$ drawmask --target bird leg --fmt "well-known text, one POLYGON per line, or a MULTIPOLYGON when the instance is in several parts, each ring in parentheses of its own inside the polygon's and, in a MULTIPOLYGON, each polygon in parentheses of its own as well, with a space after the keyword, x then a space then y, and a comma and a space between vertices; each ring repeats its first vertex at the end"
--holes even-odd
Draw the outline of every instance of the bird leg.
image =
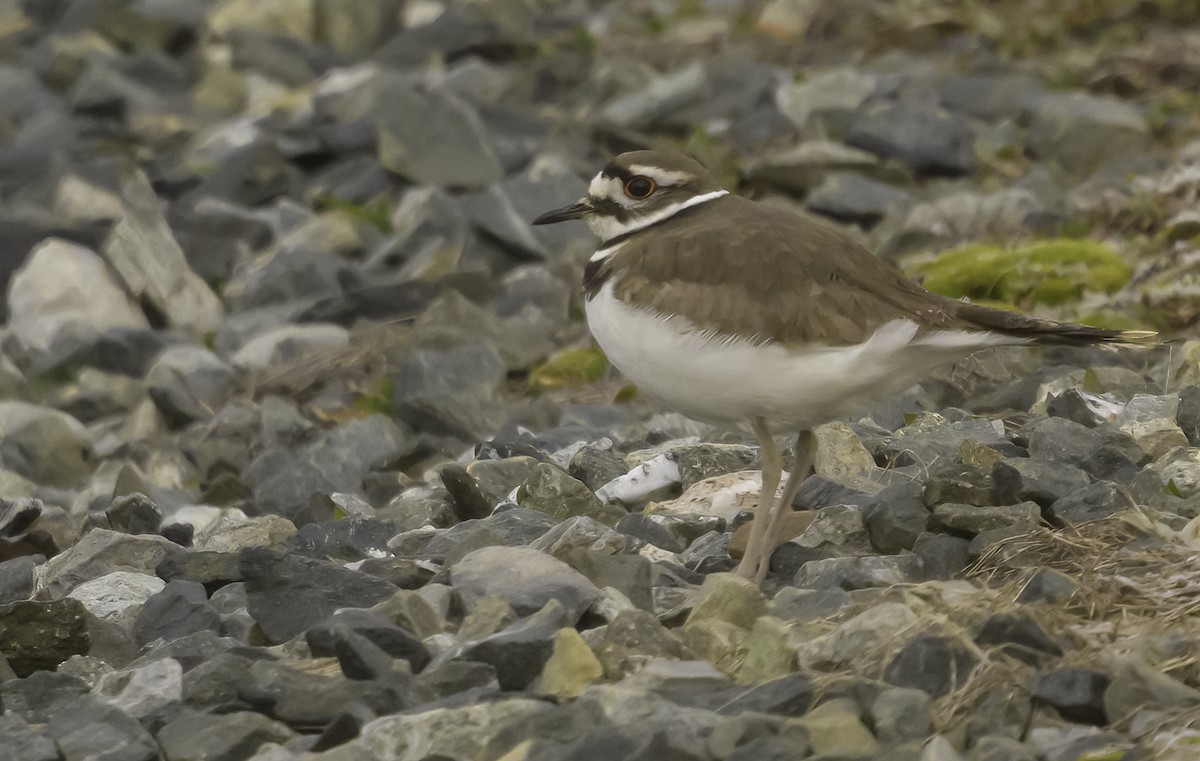
POLYGON ((760 546, 761 557, 755 580, 761 585, 769 568, 769 562, 775 548, 782 543, 780 536, 785 516, 791 512, 792 504, 801 486, 807 479, 814 465, 816 450, 816 438, 812 432, 805 430, 798 434, 794 448, 794 459, 792 468, 777 506, 773 511, 765 535, 765 544, 760 546))
POLYGON ((742 559, 737 570, 738 574, 748 579, 755 579, 759 577, 759 566, 762 562, 763 553, 762 546, 771 518, 771 514, 782 473, 782 458, 765 418, 757 416, 751 419, 751 426, 759 442, 762 465, 762 484, 750 531, 750 536, 742 559))

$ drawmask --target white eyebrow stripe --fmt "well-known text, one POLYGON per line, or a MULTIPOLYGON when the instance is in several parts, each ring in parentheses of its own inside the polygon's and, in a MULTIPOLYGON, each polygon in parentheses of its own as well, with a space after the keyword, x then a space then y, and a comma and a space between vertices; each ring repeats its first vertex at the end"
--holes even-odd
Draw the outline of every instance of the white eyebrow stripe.
MULTIPOLYGON (((666 219, 685 209, 728 195, 728 191, 723 189, 699 195, 671 205, 646 216, 633 218, 625 222, 620 222, 614 218, 595 215, 589 216, 586 221, 594 233, 604 241, 650 226, 666 219)), ((609 255, 616 250, 619 243, 596 252, 593 256, 593 260, 609 255)))
POLYGON ((656 167, 644 165, 631 165, 628 170, 635 174, 648 176, 660 185, 681 184, 694 178, 692 174, 686 172, 667 170, 656 167))

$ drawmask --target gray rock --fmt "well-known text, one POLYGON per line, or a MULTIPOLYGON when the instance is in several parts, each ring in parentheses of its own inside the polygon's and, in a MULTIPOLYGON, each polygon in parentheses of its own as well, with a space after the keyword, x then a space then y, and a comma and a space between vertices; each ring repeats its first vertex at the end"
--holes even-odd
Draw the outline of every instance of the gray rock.
POLYGON ((367 724, 355 744, 363 749, 367 758, 384 758, 413 761, 430 756, 441 756, 445 758, 481 758, 490 755, 485 752, 492 738, 507 728, 517 729, 518 736, 534 717, 551 709, 546 702, 519 697, 512 697, 458 707, 436 707, 408 714, 381 717, 367 724))
POLYGON ((574 619, 563 605, 556 600, 550 599, 541 610, 506 627, 502 630, 475 642, 466 644, 459 657, 469 660, 484 662, 493 667, 502 690, 522 690, 536 679, 552 652, 555 632, 566 626, 570 626, 574 619))
POLYGON ((105 515, 112 530, 130 534, 153 534, 158 532, 162 523, 163 516, 156 504, 145 495, 140 493, 133 493, 115 497, 111 504, 105 511, 105 515))
POLYGON ((0 497, 0 536, 17 536, 21 534, 35 522, 42 514, 44 505, 40 500, 28 498, 9 499, 0 497))
POLYGON ((125 571, 152 574, 156 566, 167 556, 182 551, 179 546, 159 536, 129 535, 102 529, 93 529, 71 548, 47 561, 39 580, 39 591, 54 597, 62 596, 82 583, 115 571, 125 571))
POLYGON ((913 553, 920 557, 923 561, 926 579, 935 580, 942 580, 954 578, 967 567, 971 559, 969 548, 971 542, 963 538, 930 533, 925 533, 919 536, 912 549, 913 553))
POLYGON ((377 612, 347 608, 336 612, 326 620, 307 630, 304 637, 314 657, 339 656, 340 648, 344 647, 347 633, 363 637, 391 658, 406 660, 414 671, 418 672, 429 663, 430 656, 425 646, 411 633, 389 621, 377 612))
POLYGON ((37 564, 32 556, 22 556, 0 562, 0 604, 4 604, 28 599, 33 596, 37 564))
POLYGON ((1104 714, 1110 722, 1122 721, 1142 709, 1161 710, 1200 706, 1200 690, 1189 687, 1165 674, 1137 656, 1126 656, 1118 660, 1110 676, 1111 680, 1103 695, 1104 714))
POLYGON ((296 736, 287 726, 258 713, 241 711, 225 714, 212 714, 188 710, 179 714, 159 730, 156 738, 166 761, 183 761, 196 758, 212 759, 212 761, 233 761, 250 757, 265 743, 283 744, 296 736))
POLYGON ((1187 439, 1178 425, 1177 421, 1180 399, 1178 394, 1169 394, 1158 396, 1146 394, 1136 394, 1112 422, 1122 431, 1129 434, 1147 454, 1156 459, 1174 447, 1187 445, 1187 439))
POLYGON ((179 704, 183 697, 183 669, 179 662, 169 657, 148 662, 144 665, 106 673, 99 677, 93 689, 93 694, 139 720, 151 717, 179 704))
POLYGON ((1088 485, 1090 480, 1087 474, 1081 470, 1067 465, 1050 463, 1024 458, 1007 458, 996 463, 992 469, 997 501, 1006 504, 1014 504, 1026 501, 1031 501, 1048 508, 1054 501, 1088 485))
MULTIPOLYGON (((767 152, 762 156, 747 163, 744 170, 750 179, 772 185, 782 189, 805 194, 813 190, 832 172, 846 172, 888 174, 880 168, 881 161, 873 154, 831 140, 809 140, 787 148, 767 152)), ((893 179, 903 179, 897 173, 892 171, 893 179)))
POLYGON ((483 492, 476 480, 462 467, 456 463, 451 463, 442 467, 438 474, 454 505, 456 515, 460 520, 481 519, 490 515, 494 506, 499 500, 483 492))
POLYGON ((204 631, 220 632, 221 626, 221 617, 209 603, 204 586, 195 581, 175 580, 167 584, 156 594, 149 598, 141 608, 132 627, 135 641, 140 648, 158 639, 169 641, 204 631))
POLYGON ((134 620, 147 600, 162 590, 165 584, 162 580, 152 574, 115 571, 98 578, 81 583, 68 593, 68 597, 79 600, 90 613, 98 618, 117 624, 127 630, 132 630, 134 620))
POLYGON ((707 70, 704 62, 696 60, 666 75, 655 75, 639 89, 616 96, 600 108, 599 119, 603 125, 621 128, 645 128, 651 126, 659 119, 670 114, 682 106, 701 99, 708 91, 707 70))
POLYGON ((927 634, 920 634, 905 644, 887 666, 884 673, 884 682, 901 687, 909 687, 921 690, 935 698, 943 696, 966 683, 979 659, 962 643, 950 637, 927 634))
POLYGON ((327 617, 340 607, 368 607, 387 599, 398 590, 395 586, 383 580, 327 562, 293 555, 285 555, 267 548, 252 548, 241 551, 240 569, 246 584, 249 602, 249 612, 268 639, 278 642, 291 638, 327 617))
POLYGON ((8 321, 14 336, 24 350, 36 359, 35 368, 48 368, 85 350, 107 329, 144 329, 148 327, 147 319, 113 277, 101 258, 85 247, 58 238, 50 238, 39 244, 30 254, 24 265, 12 278, 8 300, 8 321))
POLYGON ((767 606, 769 615, 789 623, 803 623, 829 617, 851 604, 852 599, 848 593, 840 587, 826 587, 818 589, 804 589, 788 586, 781 589, 767 606))
POLYGON ((384 82, 378 91, 373 116, 379 135, 379 158, 385 167, 418 183, 451 187, 482 187, 498 181, 503 173, 496 151, 478 115, 471 106, 450 93, 439 91, 419 91, 398 80, 384 82))
POLYGON ((25 677, 39 670, 51 670, 72 655, 87 654, 91 645, 86 610, 77 600, 64 599, 47 602, 21 601, 0 606, 0 654, 18 677, 25 677))
POLYGON ((292 362, 308 353, 343 347, 349 343, 350 332, 338 325, 320 324, 279 326, 254 337, 243 345, 230 359, 234 367, 243 370, 264 370, 270 367, 292 362))
POLYGON ((958 175, 970 172, 974 165, 973 136, 970 127, 962 117, 941 110, 931 104, 902 102, 867 109, 853 117, 845 138, 847 144, 899 161, 921 174, 958 175))
POLYGON ((1067 172, 1080 176, 1090 172, 1110 156, 1135 153, 1145 146, 1148 136, 1148 128, 1145 119, 1134 106, 1118 99, 1079 92, 1059 92, 1043 94, 1034 105, 1028 138, 1029 148, 1038 156, 1056 161, 1067 172))
POLYGON ((809 211, 842 221, 869 226, 874 224, 884 217, 893 209, 905 203, 910 197, 908 193, 893 185, 866 177, 856 172, 834 172, 825 176, 820 184, 806 197, 805 206, 809 211))
POLYGON ((52 739, 32 730, 20 716, 14 714, 0 715, 0 747, 4 748, 4 761, 59 761, 60 755, 52 739))
POLYGON ((642 555, 610 554, 588 549, 574 549, 561 558, 600 588, 610 587, 623 594, 628 601, 641 610, 654 611, 653 590, 653 564, 642 555))
MULTIPOLYGON (((544 513, 520 508, 513 508, 481 520, 465 521, 454 526, 427 542, 420 554, 433 558, 441 558, 447 563, 452 564, 479 548, 496 546, 521 547, 529 544, 556 525, 554 519, 544 513)), ((403 548, 396 541, 398 536, 389 542, 389 547, 399 554, 403 548)))
POLYGON ((812 73, 799 82, 787 82, 781 85, 776 94, 776 100, 781 111, 799 128, 818 126, 835 135, 842 134, 856 111, 876 90, 878 83, 877 77, 856 67, 845 66, 812 73))
POLYGON ((444 350, 420 350, 402 361, 394 377, 393 408, 398 416, 415 428, 472 441, 483 440, 498 430, 506 415, 501 393, 506 376, 505 364, 495 349, 485 343, 444 350))
POLYGON ((924 567, 922 559, 915 554, 857 557, 843 557, 809 561, 795 575, 794 583, 798 586, 810 588, 839 587, 846 589, 858 589, 916 582, 924 579, 924 567))
POLYGON ((103 756, 130 761, 151 761, 159 757, 159 748, 154 739, 136 720, 120 709, 91 696, 82 696, 64 706, 43 728, 44 735, 53 739, 64 761, 83 761, 103 756))
POLYGON ((1126 509, 1131 509, 1136 506, 1127 489, 1110 481, 1097 481, 1067 494, 1053 502, 1048 509, 1048 518, 1068 524, 1076 524, 1104 518, 1126 509))
POLYGON ((1039 755, 1030 748, 1015 739, 1009 737, 993 735, 988 735, 979 738, 968 755, 968 761, 1038 761, 1039 755))
POLYGON ((879 551, 885 553, 897 553, 912 549, 918 538, 926 529, 931 514, 925 505, 921 484, 913 482, 889 487, 880 492, 864 510, 866 530, 873 546, 879 551))
POLYGON ((1187 438, 1190 446, 1200 447, 1200 386, 1190 386, 1179 391, 1179 404, 1177 413, 1176 422, 1187 438))
POLYGON ((93 443, 90 435, 77 420, 62 412, 19 401, 0 401, 0 465, 38 483, 64 488, 76 488, 91 472, 92 466, 89 461, 93 443))
POLYGON ((1040 602, 1046 602, 1059 604, 1064 603, 1071 599, 1080 587, 1079 582, 1068 575, 1057 570, 1046 568, 1039 568, 1032 573, 1019 593, 1017 598, 1017 602, 1026 604, 1040 602))
POLYGON ((626 539, 622 534, 587 516, 580 515, 569 518, 545 533, 529 545, 531 549, 538 550, 564 561, 575 550, 591 551, 601 554, 612 555, 625 551, 626 539))
POLYGON ((1017 119, 1027 117, 1037 105, 1038 100, 1045 88, 1040 80, 1030 75, 999 73, 995 74, 969 74, 951 77, 942 83, 938 91, 941 102, 947 109, 985 120, 1017 119))
POLYGON ((982 646, 996 646, 1004 653, 1029 664, 1036 666, 1047 660, 1047 656, 1054 658, 1061 657, 1065 651, 1062 644, 1057 638, 1050 636, 1034 619, 1018 614, 1005 614, 997 613, 989 616, 983 621, 975 641, 982 646))
POLYGON ((161 211, 159 200, 145 175, 139 171, 121 186, 121 196, 125 206, 125 214, 113 229, 104 249, 104 256, 118 273, 130 293, 153 307, 169 326, 197 338, 216 331, 221 325, 223 309, 220 299, 190 268, 161 211))
POLYGON ((1034 676, 1030 684, 1030 694, 1034 700, 1054 707, 1063 718, 1074 722, 1099 725, 1105 725, 1107 721, 1104 705, 1104 695, 1110 683, 1108 675, 1103 672, 1079 668, 1065 668, 1041 672, 1034 676))
POLYGON ((211 419, 238 389, 238 375, 231 367, 202 347, 185 345, 170 348, 163 352, 148 372, 146 379, 147 391, 160 411, 173 423, 180 426, 194 421, 211 419))
POLYGON ((506 600, 520 616, 539 611, 550 599, 558 600, 564 607, 569 622, 575 622, 582 613, 600 594, 599 589, 583 575, 556 559, 532 549, 513 547, 486 547, 470 553, 451 567, 451 581, 468 611, 484 597, 494 596, 506 600))
POLYGON ((64 705, 90 692, 89 686, 82 680, 76 677, 52 671, 37 671, 24 678, 6 680, 4 687, 5 714, 19 716, 23 721, 35 724, 44 724, 60 711, 64 705))
POLYGON ((1028 189, 1016 187, 987 193, 965 190, 947 193, 931 200, 913 205, 901 223, 899 231, 882 247, 882 254, 906 253, 933 247, 944 248, 988 238, 1013 235, 1028 234, 1032 231, 1028 221, 1032 215, 1044 209, 1045 203, 1028 189))
POLYGON ((981 507, 948 503, 939 505, 933 509, 932 518, 943 528, 972 535, 1010 526, 1021 526, 1031 529, 1041 523, 1041 510, 1035 502, 1023 502, 1018 504, 1001 506, 981 507))
POLYGON ((516 492, 516 502, 525 508, 545 512, 558 522, 577 516, 587 516, 609 526, 615 526, 626 514, 625 510, 617 506, 601 502, 587 486, 571 477, 566 471, 547 463, 538 463, 531 474, 516 492))
POLYGON ((877 457, 882 456, 898 465, 918 464, 926 466, 938 461, 951 461, 957 458, 962 445, 967 441, 986 446, 1006 444, 1002 427, 998 428, 993 421, 980 419, 948 420, 936 413, 925 413, 912 423, 896 431, 894 435, 880 442, 872 453, 877 457))
POLYGON ((930 695, 921 689, 909 688, 892 688, 881 691, 872 704, 871 711, 876 736, 883 744, 894 745, 909 740, 924 740, 930 735, 932 727, 930 695))

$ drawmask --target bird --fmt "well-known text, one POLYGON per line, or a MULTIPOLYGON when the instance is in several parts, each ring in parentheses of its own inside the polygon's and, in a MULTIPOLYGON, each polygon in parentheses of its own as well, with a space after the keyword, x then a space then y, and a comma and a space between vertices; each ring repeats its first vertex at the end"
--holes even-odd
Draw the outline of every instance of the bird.
POLYGON ((1139 344, 1153 341, 1154 332, 1106 329, 1040 319, 944 296, 925 289, 839 231, 793 213, 731 194, 697 160, 673 151, 642 150, 618 154, 594 176, 583 199, 536 217, 534 226, 582 219, 601 242, 585 266, 582 283, 586 318, 591 334, 614 366, 640 389, 689 417, 718 425, 749 428, 759 443, 762 485, 746 548, 735 573, 762 585, 788 511, 815 464, 815 427, 862 412, 874 402, 912 386, 936 370, 993 346, 1032 344, 1139 344), (783 459, 774 435, 794 432, 793 464, 781 494, 783 459))

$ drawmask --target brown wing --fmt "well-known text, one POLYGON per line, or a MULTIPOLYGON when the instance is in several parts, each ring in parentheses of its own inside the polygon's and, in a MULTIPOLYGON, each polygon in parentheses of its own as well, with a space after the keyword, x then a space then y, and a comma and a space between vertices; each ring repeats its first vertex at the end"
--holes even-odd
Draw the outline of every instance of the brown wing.
POLYGON ((614 287, 617 297, 666 314, 685 316, 704 330, 745 335, 791 344, 847 345, 862 342, 889 320, 907 318, 933 329, 970 327, 954 315, 957 302, 928 292, 904 279, 887 264, 836 231, 787 212, 730 196, 710 203, 723 213, 699 213, 657 225, 655 235, 635 235, 605 263, 615 278, 614 287), (713 246, 724 248, 718 256, 713 246))
POLYGON ((746 335, 787 344, 849 345, 865 341, 883 324, 898 319, 910 319, 926 330, 977 330, 1003 333, 1029 342, 1082 344, 1143 342, 1153 334, 1130 331, 1112 331, 1049 321, 958 301, 923 289, 841 233, 787 212, 730 195, 710 203, 722 213, 687 213, 654 226, 656 234, 634 235, 614 254, 589 272, 589 294, 611 277, 617 297, 667 315, 682 315, 703 329, 716 333, 746 335), (724 248, 717 256, 713 246, 724 248))

